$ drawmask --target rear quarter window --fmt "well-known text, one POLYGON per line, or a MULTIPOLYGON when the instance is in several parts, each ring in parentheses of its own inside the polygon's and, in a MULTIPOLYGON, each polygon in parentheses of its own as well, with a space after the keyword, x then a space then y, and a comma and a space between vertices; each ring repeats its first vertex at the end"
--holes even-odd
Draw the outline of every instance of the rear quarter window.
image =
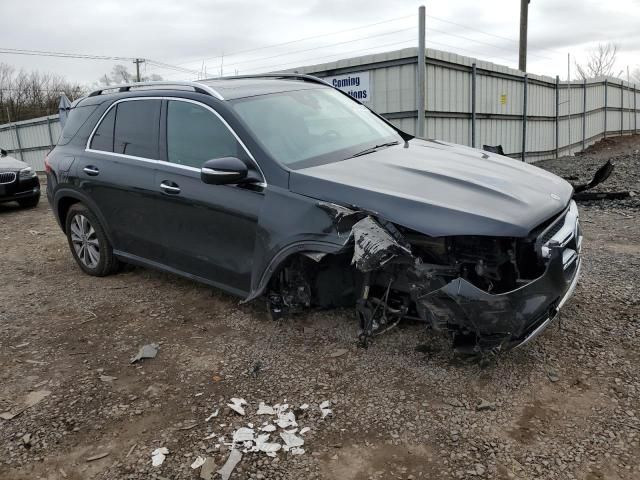
POLYGON ((58 143, 60 145, 65 145, 76 135, 79 130, 85 123, 98 106, 98 104, 84 106, 80 105, 70 109, 66 123, 59 138, 58 143))

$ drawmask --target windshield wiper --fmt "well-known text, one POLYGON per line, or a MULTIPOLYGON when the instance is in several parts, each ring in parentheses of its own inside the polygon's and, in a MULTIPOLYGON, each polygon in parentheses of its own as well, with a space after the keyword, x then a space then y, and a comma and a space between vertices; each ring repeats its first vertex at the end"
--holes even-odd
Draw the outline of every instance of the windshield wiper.
POLYGON ((355 154, 348 158, 352 158, 372 153, 381 148, 397 145, 401 142, 398 141, 392 141, 394 142, 389 142, 376 145, 372 147, 370 147, 355 154))

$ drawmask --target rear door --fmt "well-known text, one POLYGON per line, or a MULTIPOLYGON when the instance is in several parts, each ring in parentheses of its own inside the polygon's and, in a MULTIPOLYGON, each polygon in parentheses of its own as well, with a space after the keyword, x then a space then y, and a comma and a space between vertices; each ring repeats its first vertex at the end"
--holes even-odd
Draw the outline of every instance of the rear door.
POLYGON ((175 269, 204 279, 236 294, 243 295, 249 291, 258 216, 264 197, 262 186, 218 185, 208 185, 200 180, 200 170, 203 163, 209 159, 233 156, 245 161, 251 169, 258 171, 258 167, 227 124, 211 107, 193 101, 175 99, 167 101, 162 126, 162 143, 166 145, 167 162, 159 162, 155 183, 161 193, 157 213, 162 230, 167 254, 165 263, 175 269))
POLYGON ((81 188, 93 200, 103 216, 112 235, 115 249, 120 252, 149 260, 161 262, 163 258, 162 243, 152 213, 155 207, 154 198, 158 192, 154 182, 155 168, 159 158, 159 129, 162 100, 150 98, 120 100, 112 105, 102 118, 89 140, 87 149, 79 162, 77 172, 81 188))

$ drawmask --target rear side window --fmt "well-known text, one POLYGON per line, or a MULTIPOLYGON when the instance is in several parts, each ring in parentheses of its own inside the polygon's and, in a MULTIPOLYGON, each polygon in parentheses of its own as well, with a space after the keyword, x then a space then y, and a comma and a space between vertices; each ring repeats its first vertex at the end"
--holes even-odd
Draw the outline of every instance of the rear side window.
POLYGON ((95 132, 90 145, 91 149, 110 152, 113 152, 115 119, 116 113, 116 108, 111 108, 98 127, 95 132))
POLYGON ((108 112, 96 130, 91 142, 91 149, 153 159, 159 159, 159 125, 161 100, 133 100, 119 103, 108 112))
POLYGON ((92 113, 94 112, 98 105, 78 106, 70 110, 64 127, 58 141, 58 145, 65 145, 73 138, 92 113))
POLYGON ((168 160, 173 163, 197 168, 201 168, 204 162, 211 159, 226 157, 235 157, 246 160, 247 154, 226 125, 214 114, 206 108, 189 102, 175 101, 169 101, 167 115, 167 148, 168 160))

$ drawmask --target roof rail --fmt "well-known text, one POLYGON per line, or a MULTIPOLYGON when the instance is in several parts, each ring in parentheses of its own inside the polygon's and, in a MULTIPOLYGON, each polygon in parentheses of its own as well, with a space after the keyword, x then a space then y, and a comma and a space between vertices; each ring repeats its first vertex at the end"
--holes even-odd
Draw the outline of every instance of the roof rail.
POLYGON ((318 77, 306 74, 290 73, 266 73, 262 74, 251 74, 232 76, 215 77, 202 80, 205 81, 240 79, 265 78, 274 78, 279 79, 283 78, 296 79, 329 86, 333 87, 334 86, 318 77))
POLYGON ((185 81, 149 81, 145 82, 140 82, 110 86, 106 86, 103 88, 93 91, 88 95, 89 97, 101 95, 104 92, 110 90, 115 90, 118 92, 129 92, 132 88, 151 87, 189 87, 193 88, 195 92, 210 95, 220 100, 224 100, 223 96, 209 86, 197 82, 185 81))

